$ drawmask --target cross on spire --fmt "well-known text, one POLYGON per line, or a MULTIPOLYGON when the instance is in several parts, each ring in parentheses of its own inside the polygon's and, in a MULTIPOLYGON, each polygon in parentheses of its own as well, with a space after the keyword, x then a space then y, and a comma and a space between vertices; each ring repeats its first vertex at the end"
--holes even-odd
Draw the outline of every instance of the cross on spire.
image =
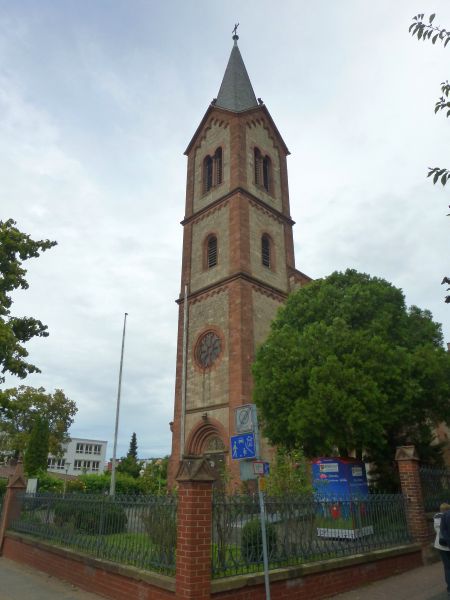
POLYGON ((239 38, 239 36, 237 34, 237 29, 239 25, 239 23, 236 23, 233 29, 233 38, 235 45, 237 45, 237 41, 239 38))

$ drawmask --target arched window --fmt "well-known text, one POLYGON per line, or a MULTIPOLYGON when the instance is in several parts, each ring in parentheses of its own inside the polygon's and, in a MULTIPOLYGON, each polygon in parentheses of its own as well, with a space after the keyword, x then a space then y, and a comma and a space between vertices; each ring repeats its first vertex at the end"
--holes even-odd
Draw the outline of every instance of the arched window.
POLYGON ((220 146, 216 151, 214 157, 214 161, 215 181, 215 185, 219 185, 222 181, 222 149, 220 146))
POLYGON ((261 182, 262 170, 262 157, 260 152, 258 148, 254 148, 254 162, 255 178, 255 182, 257 185, 261 185, 262 181, 261 182))
POLYGON ((203 192, 205 193, 209 191, 214 187, 221 184, 223 180, 223 152, 221 147, 218 147, 212 158, 210 155, 206 156, 203 162, 203 192))
POLYGON ((218 256, 217 251, 217 237, 214 235, 210 235, 207 240, 207 249, 206 263, 208 268, 211 268, 217 265, 217 260, 218 256))
POLYGON ((269 157, 265 156, 263 160, 263 171, 262 184, 263 186, 266 190, 268 192, 270 191, 271 177, 271 161, 269 157))
POLYGON ((271 179, 272 175, 271 170, 271 159, 268 155, 263 156, 258 148, 254 148, 254 159, 255 181, 256 185, 263 187, 266 191, 270 193, 271 189, 271 179))
POLYGON ((271 242, 270 237, 266 234, 264 234, 261 239, 261 251, 262 265, 271 268, 271 242))
POLYGON ((213 159, 209 155, 204 159, 203 168, 203 181, 204 193, 210 190, 213 184, 213 159))

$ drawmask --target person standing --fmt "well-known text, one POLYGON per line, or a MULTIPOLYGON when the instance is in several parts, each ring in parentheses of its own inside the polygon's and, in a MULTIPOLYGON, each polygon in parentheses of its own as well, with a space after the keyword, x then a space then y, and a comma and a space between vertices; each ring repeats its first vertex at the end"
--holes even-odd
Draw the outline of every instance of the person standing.
POLYGON ((442 503, 440 506, 440 511, 434 515, 434 527, 436 534, 434 546, 439 552, 443 565, 448 597, 450 598, 450 504, 446 503, 442 503))

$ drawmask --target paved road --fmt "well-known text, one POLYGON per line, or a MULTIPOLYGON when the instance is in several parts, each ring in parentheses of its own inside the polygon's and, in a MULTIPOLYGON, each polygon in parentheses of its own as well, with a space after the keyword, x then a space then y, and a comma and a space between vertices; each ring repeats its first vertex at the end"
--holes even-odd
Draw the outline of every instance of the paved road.
POLYGON ((373 583, 348 593, 333 596, 333 600, 448 600, 444 578, 442 563, 438 562, 431 565, 421 567, 400 575, 389 578, 379 582, 373 583))
POLYGON ((100 596, 83 591, 70 584, 57 579, 46 574, 2 557, 0 560, 0 600, 104 600, 100 596))

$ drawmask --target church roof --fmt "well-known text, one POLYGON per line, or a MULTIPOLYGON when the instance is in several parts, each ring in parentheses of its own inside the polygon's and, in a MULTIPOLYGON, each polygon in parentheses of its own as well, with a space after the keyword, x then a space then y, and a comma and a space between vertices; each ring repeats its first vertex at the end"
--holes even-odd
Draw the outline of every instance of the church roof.
POLYGON ((234 34, 234 44, 216 101, 215 105, 221 108, 235 112, 240 112, 259 106, 251 84, 250 80, 237 44, 238 36, 234 34))

